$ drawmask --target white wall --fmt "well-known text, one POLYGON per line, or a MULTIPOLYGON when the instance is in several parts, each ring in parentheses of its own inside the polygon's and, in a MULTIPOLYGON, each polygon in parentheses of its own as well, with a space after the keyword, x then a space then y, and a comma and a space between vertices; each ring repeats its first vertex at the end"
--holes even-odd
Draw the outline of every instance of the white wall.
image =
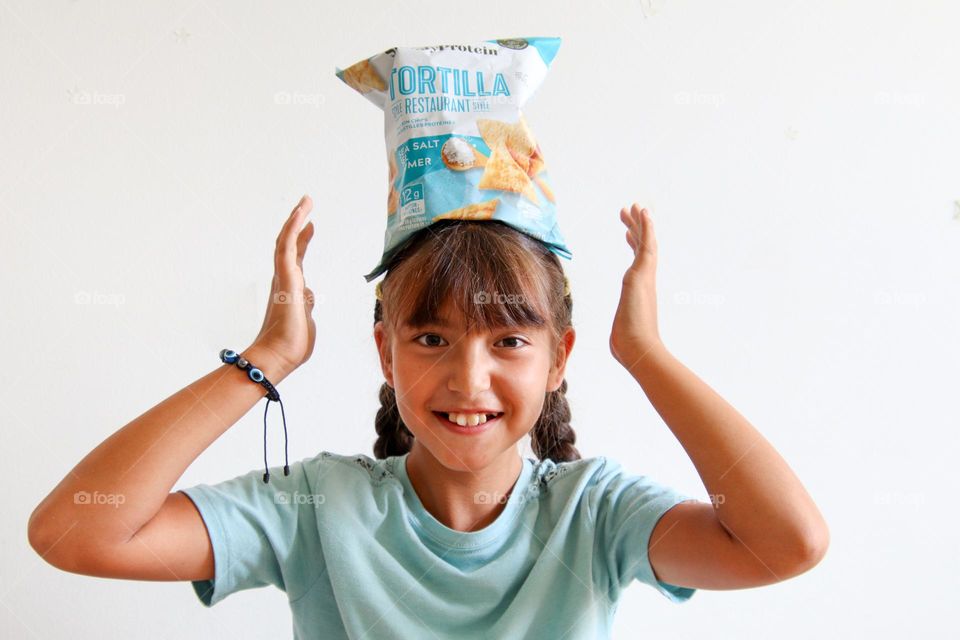
MULTIPOLYGON (((381 112, 339 81, 333 71, 394 45, 424 45, 517 36, 556 35, 565 39, 552 70, 525 111, 550 165, 573 262, 566 262, 574 293, 578 342, 567 374, 581 452, 616 456, 627 468, 706 498, 696 470, 634 381, 609 355, 607 341, 623 272, 630 260, 617 210, 634 199, 652 207, 660 248, 660 332, 671 351, 735 406, 776 446, 807 486, 831 526, 832 546, 812 572, 764 589, 700 593, 680 607, 640 584, 624 594, 615 637, 900 637, 945 627, 960 585, 956 535, 957 402, 960 157, 958 7, 943 2, 700 2, 672 0, 513 3, 232 3, 212 0, 142 3, 0 1, 0 261, 0 331, 4 338, 0 390, 7 490, 3 495, 0 619, 4 637, 288 637, 290 618, 284 594, 271 588, 240 593, 207 611, 187 584, 103 580, 56 571, 27 545, 26 522, 33 507, 93 446, 164 398, 219 365, 218 350, 245 347, 259 330, 270 282, 275 234, 301 193, 310 193, 319 230, 303 268, 317 295, 318 340, 312 360, 282 383, 293 461, 327 450, 371 454, 379 372, 371 333, 373 290, 363 279, 382 251, 386 167, 381 112), (276 93, 301 94, 300 104, 277 104, 276 93)), ((195 461, 176 487, 222 480, 262 465, 262 402, 195 461)), ((270 462, 282 462, 279 413, 271 412, 270 462)))

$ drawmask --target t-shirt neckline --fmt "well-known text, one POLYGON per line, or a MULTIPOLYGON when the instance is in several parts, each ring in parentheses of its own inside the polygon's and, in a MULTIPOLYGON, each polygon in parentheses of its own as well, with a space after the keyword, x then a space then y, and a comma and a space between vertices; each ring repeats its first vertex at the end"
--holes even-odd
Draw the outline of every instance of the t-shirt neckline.
POLYGON ((406 462, 409 452, 394 459, 394 474, 400 481, 403 487, 404 499, 416 525, 431 538, 442 545, 455 549, 475 549, 496 541, 511 530, 511 526, 527 498, 526 494, 533 471, 533 461, 522 456, 522 468, 505 506, 495 521, 478 531, 466 532, 451 529, 442 523, 426 510, 413 487, 406 470, 406 462))

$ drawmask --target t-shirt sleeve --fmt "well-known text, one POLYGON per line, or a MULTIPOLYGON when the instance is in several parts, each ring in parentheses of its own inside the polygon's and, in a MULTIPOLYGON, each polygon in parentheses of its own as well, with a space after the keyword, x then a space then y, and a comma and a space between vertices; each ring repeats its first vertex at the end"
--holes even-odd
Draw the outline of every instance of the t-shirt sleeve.
POLYGON ((689 599, 697 589, 672 585, 656 579, 648 554, 648 547, 653 529, 663 514, 678 503, 695 499, 645 476, 627 474, 616 461, 604 458, 604 463, 591 484, 589 506, 595 523, 596 563, 599 574, 599 584, 608 590, 612 599, 617 599, 621 591, 635 579, 653 587, 673 602, 681 603, 689 599))
POLYGON ((213 579, 192 581, 193 589, 204 606, 210 607, 234 592, 272 585, 290 594, 301 584, 309 582, 310 576, 304 574, 305 563, 292 561, 295 555, 309 553, 315 557, 321 555, 313 550, 304 550, 302 545, 311 545, 318 537, 313 501, 298 496, 310 496, 303 461, 290 464, 290 475, 284 477, 282 467, 271 468, 269 484, 262 481, 263 470, 258 470, 212 485, 202 484, 179 490, 191 499, 205 523, 212 546, 215 566, 213 579))

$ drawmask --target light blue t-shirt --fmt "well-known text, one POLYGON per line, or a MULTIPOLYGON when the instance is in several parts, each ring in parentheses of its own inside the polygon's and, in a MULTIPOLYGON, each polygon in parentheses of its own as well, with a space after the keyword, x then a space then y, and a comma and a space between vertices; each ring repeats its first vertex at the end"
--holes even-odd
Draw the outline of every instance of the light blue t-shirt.
POLYGON ((292 464, 290 476, 271 468, 270 484, 263 483, 259 469, 212 486, 203 484, 181 490, 194 502, 208 529, 214 553, 215 579, 191 583, 202 603, 210 607, 236 591, 272 585, 285 591, 292 606, 294 639, 387 638, 608 638, 620 594, 634 579, 654 587, 673 602, 686 602, 696 590, 656 581, 647 555, 649 536, 658 519, 676 503, 695 499, 645 477, 626 474, 617 461, 600 457, 562 463, 525 458, 519 478, 498 518, 480 531, 460 532, 445 526, 424 509, 406 474, 406 455, 379 460, 360 454, 349 456, 326 452, 292 464))

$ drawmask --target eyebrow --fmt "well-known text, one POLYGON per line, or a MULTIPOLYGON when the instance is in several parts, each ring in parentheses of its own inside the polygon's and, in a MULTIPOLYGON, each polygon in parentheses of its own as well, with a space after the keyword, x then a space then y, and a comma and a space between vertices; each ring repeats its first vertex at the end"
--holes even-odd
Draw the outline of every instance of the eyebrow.
MULTIPOLYGON (((419 323, 404 321, 401 325, 402 327, 411 330, 422 330, 431 327, 438 327, 442 329, 446 329, 457 328, 445 319, 438 319, 419 323)), ((544 325, 535 323, 521 324, 511 324, 513 323, 494 328, 495 331, 502 330, 510 331, 519 330, 535 331, 543 328, 544 325)))

